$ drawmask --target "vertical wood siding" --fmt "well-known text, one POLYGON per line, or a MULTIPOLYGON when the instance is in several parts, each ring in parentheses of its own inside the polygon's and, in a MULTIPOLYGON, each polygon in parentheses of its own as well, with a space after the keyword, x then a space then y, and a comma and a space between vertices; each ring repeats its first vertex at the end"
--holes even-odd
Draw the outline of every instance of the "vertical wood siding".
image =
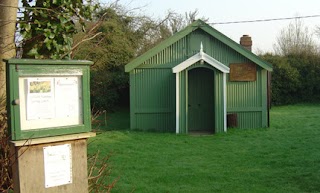
POLYGON ((232 113, 236 113, 237 115, 238 123, 238 127, 241 128, 261 128, 262 122, 262 118, 261 120, 262 114, 262 112, 260 111, 254 111, 242 112, 236 111, 238 112, 229 112, 232 113), (253 121, 247 121, 249 120, 255 120, 253 121))
POLYGON ((223 73, 216 71, 215 80, 215 94, 216 92, 215 101, 215 132, 219 133, 224 131, 224 108, 223 104, 224 104, 223 89, 223 73), (217 93, 221 93, 222 94, 217 94, 217 93))
POLYGON ((188 54, 188 50, 187 46, 188 36, 186 36, 170 46, 166 48, 160 52, 144 62, 141 66, 141 68, 171 68, 175 66, 186 59, 188 54))
MULTIPOLYGON (((257 67, 257 80, 250 82, 233 82, 229 81, 229 74, 227 77, 227 113, 234 113, 238 114, 238 124, 239 128, 248 128, 267 127, 267 119, 265 114, 266 108, 266 99, 263 98, 266 93, 266 81, 262 72, 263 70, 259 67, 257 67)), ((191 41, 191 47, 190 45, 191 52, 196 53, 198 52, 200 43, 203 42, 204 52, 205 52, 224 64, 228 66, 232 63, 247 63, 252 62, 237 52, 227 46, 213 37, 200 30, 197 30, 190 34, 191 41)), ((216 117, 216 120, 221 120, 221 117, 216 117)), ((217 81, 216 84, 220 84, 217 81)))
POLYGON ((188 115, 187 104, 188 97, 186 93, 187 93, 187 85, 185 84, 187 81, 187 75, 186 71, 183 71, 179 73, 180 91, 179 90, 180 100, 180 117, 179 121, 180 129, 180 133, 184 134, 187 133, 188 133, 187 124, 187 119, 188 115))
POLYGON ((135 120, 132 121, 136 124, 133 128, 137 129, 146 130, 174 131, 175 127, 174 112, 175 114, 175 87, 174 83, 175 83, 174 75, 171 69, 167 69, 163 68, 159 69, 139 69, 134 70, 134 89, 133 93, 135 96, 131 98, 131 106, 132 114, 135 120))
POLYGON ((229 110, 237 109, 260 108, 261 108, 262 103, 261 92, 261 72, 262 71, 258 70, 257 75, 257 79, 256 81, 246 82, 228 82, 227 91, 227 105, 229 110))

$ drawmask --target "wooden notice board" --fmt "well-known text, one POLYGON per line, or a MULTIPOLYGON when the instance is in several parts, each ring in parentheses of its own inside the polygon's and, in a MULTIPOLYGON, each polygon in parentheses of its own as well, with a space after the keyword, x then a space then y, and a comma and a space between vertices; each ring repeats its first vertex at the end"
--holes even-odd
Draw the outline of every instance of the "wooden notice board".
POLYGON ((11 59, 7 61, 7 102, 9 113, 10 136, 13 141, 25 139, 30 139, 57 136, 69 134, 91 132, 90 88, 90 69, 91 61, 77 60, 43 60, 21 59, 11 59))
POLYGON ((256 65, 253 63, 233 63, 235 64, 230 64, 230 81, 256 81, 256 65))

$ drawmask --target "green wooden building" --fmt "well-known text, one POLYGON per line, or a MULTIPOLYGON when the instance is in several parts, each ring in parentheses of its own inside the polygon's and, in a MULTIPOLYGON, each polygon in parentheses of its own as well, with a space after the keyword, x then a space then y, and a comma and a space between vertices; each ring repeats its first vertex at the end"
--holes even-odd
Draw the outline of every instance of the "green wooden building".
POLYGON ((269 80, 269 74, 272 70, 272 66, 258 57, 249 50, 252 44, 250 36, 243 36, 240 45, 216 30, 201 20, 197 20, 187 27, 135 59, 125 66, 125 71, 130 73, 130 115, 131 129, 162 131, 170 131, 178 133, 200 132, 204 131, 214 133, 227 131, 227 117, 231 118, 233 126, 240 128, 255 128, 268 127, 269 123, 269 80))

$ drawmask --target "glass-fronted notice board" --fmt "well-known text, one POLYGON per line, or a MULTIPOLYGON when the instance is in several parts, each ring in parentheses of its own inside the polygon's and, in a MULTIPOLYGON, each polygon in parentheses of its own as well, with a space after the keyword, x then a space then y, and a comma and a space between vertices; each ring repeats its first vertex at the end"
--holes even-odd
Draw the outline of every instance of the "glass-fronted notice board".
POLYGON ((21 130, 29 130, 43 128, 63 126, 83 124, 82 103, 82 99, 80 91, 81 89, 81 76, 58 76, 54 77, 20 77, 19 80, 20 112, 21 130))
POLYGON ((11 140, 27 139, 60 135, 87 132, 91 130, 90 117, 89 70, 90 61, 65 60, 26 60, 12 59, 7 62, 7 81, 8 103, 10 115, 11 140))

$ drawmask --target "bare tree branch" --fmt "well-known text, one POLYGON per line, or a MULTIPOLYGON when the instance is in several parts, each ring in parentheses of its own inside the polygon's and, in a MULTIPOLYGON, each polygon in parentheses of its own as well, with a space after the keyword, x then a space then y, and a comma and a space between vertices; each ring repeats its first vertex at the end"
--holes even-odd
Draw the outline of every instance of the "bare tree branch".
POLYGON ((72 50, 76 49, 79 45, 85 42, 93 39, 99 35, 103 34, 101 33, 103 32, 99 32, 97 33, 91 37, 84 39, 83 39, 74 46, 72 47, 71 52, 65 53, 65 54, 61 56, 61 60, 63 58, 72 52, 72 50))

